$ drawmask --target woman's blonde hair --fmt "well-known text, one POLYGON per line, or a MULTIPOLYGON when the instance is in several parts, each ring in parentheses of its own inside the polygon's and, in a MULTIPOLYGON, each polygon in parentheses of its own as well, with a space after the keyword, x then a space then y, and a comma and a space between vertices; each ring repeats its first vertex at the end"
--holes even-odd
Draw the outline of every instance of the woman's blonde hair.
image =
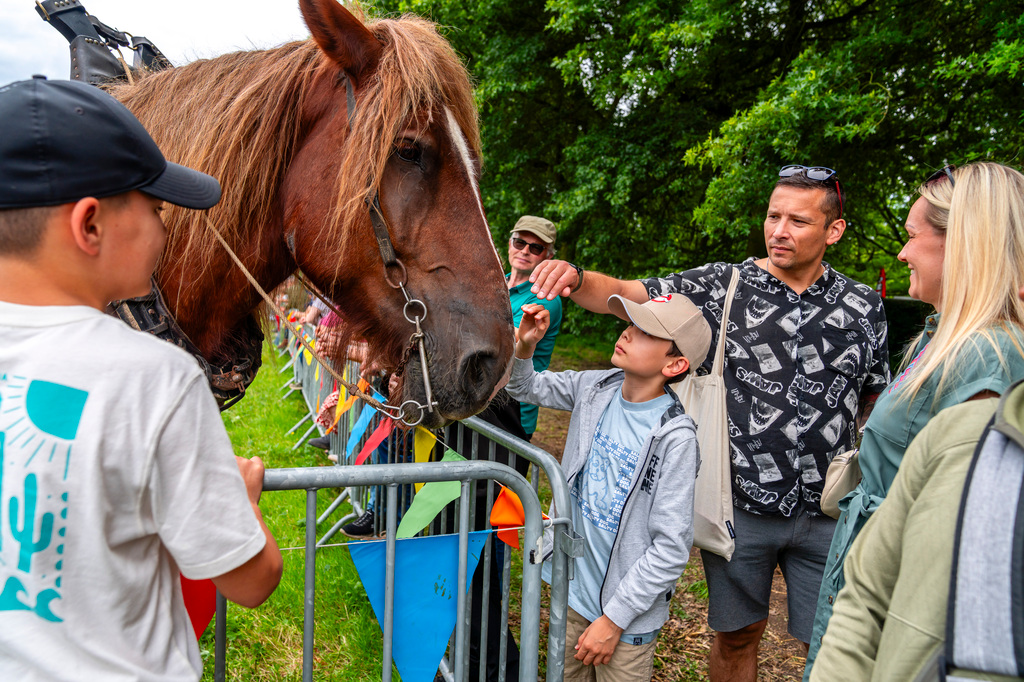
MULTIPOLYGON (((1000 327, 1010 332, 1018 353, 1024 355, 1018 336, 1024 329, 1024 304, 1017 295, 1024 282, 1024 174, 1001 164, 982 162, 967 165, 952 172, 955 184, 945 180, 926 183, 918 191, 929 204, 926 218, 936 229, 945 230, 945 248, 939 309, 942 315, 933 337, 901 388, 901 396, 910 402, 931 376, 939 375, 936 397, 940 396, 946 383, 956 380, 959 364, 955 360, 969 343, 980 350, 981 344, 990 344, 1001 362, 1005 363, 994 333, 1000 327)), ((907 367, 912 359, 907 353, 902 366, 907 367)), ((912 349, 921 340, 919 335, 911 344, 912 349)))

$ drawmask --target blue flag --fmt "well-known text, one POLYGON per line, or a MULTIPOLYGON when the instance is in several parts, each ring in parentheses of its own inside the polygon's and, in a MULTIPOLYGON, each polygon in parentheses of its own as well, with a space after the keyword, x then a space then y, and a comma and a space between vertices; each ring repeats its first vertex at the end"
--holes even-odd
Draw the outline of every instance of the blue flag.
MULTIPOLYGON (((396 541, 393 657, 403 682, 433 682, 456 622, 458 575, 458 534, 403 539, 396 541)), ((383 623, 384 606, 386 541, 352 542, 347 545, 379 623, 383 623)), ((467 592, 488 535, 491 531, 469 532, 469 555, 467 559, 467 592)))
POLYGON ((346 447, 346 458, 350 458, 359 441, 365 433, 373 415, 377 413, 377 410, 369 405, 363 405, 363 408, 358 419, 352 429, 346 447))

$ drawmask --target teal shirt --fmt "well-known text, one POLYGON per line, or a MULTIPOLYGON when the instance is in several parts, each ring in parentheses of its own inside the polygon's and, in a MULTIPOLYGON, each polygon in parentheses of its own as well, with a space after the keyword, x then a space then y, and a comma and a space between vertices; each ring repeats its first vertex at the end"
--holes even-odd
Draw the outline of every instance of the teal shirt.
MULTIPOLYGON (((562 304, 559 297, 549 300, 540 299, 530 291, 532 284, 526 281, 510 289, 509 292, 514 324, 518 329, 523 313, 521 307, 527 304, 538 303, 544 306, 550 313, 550 327, 541 341, 537 344, 533 357, 534 369, 538 372, 546 370, 549 365, 556 338, 559 332, 562 319, 562 304)), ((522 425, 527 434, 532 434, 536 428, 538 409, 537 405, 521 404, 521 419, 522 425)), ((507 273, 506 280, 511 275, 507 273)))
MULTIPOLYGON (((976 336, 977 344, 968 342, 954 361, 956 370, 949 375, 941 396, 935 399, 941 371, 933 374, 910 403, 899 399, 900 386, 917 361, 938 325, 938 314, 927 318, 924 337, 915 349, 912 364, 881 393, 866 423, 859 453, 862 482, 840 502, 841 513, 829 552, 818 600, 807 670, 811 667, 832 612, 833 601, 845 583, 842 566, 849 549, 863 526, 885 498, 909 444, 932 417, 945 408, 962 403, 980 392, 988 390, 1000 395, 1014 382, 1024 377, 1024 358, 1010 334, 1001 328, 991 330, 1002 356, 1002 362, 991 344, 983 338, 976 336)), ((1024 332, 1018 331, 1013 335, 1020 346, 1024 348, 1024 332)))

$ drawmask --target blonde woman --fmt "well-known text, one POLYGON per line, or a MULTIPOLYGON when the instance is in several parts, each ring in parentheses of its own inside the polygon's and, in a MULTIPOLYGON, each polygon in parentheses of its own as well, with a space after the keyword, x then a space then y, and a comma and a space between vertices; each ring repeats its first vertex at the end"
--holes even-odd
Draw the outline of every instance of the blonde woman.
POLYGON ((884 499, 911 440, 940 410, 970 400, 1001 395, 1014 381, 1024 377, 1024 305, 1016 294, 1024 284, 1024 176, 1012 169, 995 163, 976 163, 958 169, 948 166, 931 177, 922 187, 906 221, 908 240, 898 257, 911 269, 910 295, 935 306, 937 312, 928 318, 923 332, 911 343, 898 376, 881 394, 865 426, 859 457, 863 478, 859 486, 840 503, 842 511, 831 546, 818 601, 805 678, 811 679, 812 667, 828 623, 835 598, 844 584, 843 562, 857 534, 884 499))

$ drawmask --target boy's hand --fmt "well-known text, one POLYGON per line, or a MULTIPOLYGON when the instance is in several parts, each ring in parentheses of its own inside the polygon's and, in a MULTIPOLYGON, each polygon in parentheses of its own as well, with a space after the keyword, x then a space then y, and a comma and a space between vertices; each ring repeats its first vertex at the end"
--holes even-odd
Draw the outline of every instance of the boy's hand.
POLYGON ((550 312, 540 304, 526 304, 521 307, 523 313, 517 333, 518 338, 516 355, 521 358, 526 358, 532 356, 535 347, 544 337, 550 325, 550 312))
POLYGON ((602 615, 585 630, 578 640, 574 657, 587 665, 599 665, 606 664, 612 656, 624 630, 619 627, 606 616, 602 615))
POLYGON ((263 488, 264 465, 260 457, 255 456, 250 459, 241 458, 236 455, 236 462, 238 466, 245 484, 250 501, 254 505, 258 504, 263 488))

